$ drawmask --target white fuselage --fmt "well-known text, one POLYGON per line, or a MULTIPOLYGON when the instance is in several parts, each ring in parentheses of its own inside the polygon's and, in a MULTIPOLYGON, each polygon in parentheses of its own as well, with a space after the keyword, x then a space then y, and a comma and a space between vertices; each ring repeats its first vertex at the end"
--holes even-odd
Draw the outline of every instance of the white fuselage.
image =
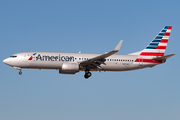
MULTIPOLYGON (((65 63, 69 64, 70 63, 80 64, 79 63, 95 57, 100 55, 102 54, 98 54, 78 53, 68 53, 50 52, 23 52, 25 53, 21 53, 15 54, 13 55, 18 57, 10 57, 4 60, 3 62, 13 67, 22 68, 41 69, 57 69, 61 70, 63 64, 65 63), (38 53, 35 55, 33 55, 33 53, 38 53)), ((142 57, 142 61, 138 62, 134 61, 140 56, 136 55, 113 55, 111 56, 106 58, 105 64, 101 64, 99 67, 98 71, 123 71, 139 69, 147 67, 152 67, 158 64, 156 63, 144 63, 142 57)), ((79 66, 79 71, 84 71, 85 69, 86 68, 80 67, 79 66)), ((89 71, 95 71, 98 69, 92 69, 89 71)))

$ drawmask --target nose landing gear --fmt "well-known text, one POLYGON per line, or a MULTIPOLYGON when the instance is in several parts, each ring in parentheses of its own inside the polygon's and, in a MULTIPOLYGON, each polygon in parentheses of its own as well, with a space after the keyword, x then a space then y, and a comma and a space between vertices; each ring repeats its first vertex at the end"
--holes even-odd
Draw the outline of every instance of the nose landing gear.
POLYGON ((90 73, 88 69, 87 71, 86 69, 84 77, 87 79, 92 75, 91 71, 90 73))
POLYGON ((23 74, 22 73, 21 69, 19 72, 19 75, 23 74))
POLYGON ((19 75, 23 74, 22 73, 21 68, 19 67, 13 67, 13 69, 21 70, 19 71, 19 75))

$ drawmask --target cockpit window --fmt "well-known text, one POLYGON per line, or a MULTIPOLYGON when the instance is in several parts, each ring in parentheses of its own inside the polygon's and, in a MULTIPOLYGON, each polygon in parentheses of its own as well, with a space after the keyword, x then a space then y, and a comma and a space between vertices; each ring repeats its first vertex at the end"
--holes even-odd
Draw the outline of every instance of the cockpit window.
POLYGON ((11 55, 13 56, 9 56, 12 58, 18 57, 15 55, 11 55))

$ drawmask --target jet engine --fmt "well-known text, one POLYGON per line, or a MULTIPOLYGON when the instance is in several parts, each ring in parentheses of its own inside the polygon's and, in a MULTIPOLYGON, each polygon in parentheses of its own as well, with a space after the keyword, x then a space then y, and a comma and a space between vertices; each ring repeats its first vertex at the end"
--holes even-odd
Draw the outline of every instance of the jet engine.
POLYGON ((79 64, 75 63, 64 63, 63 62, 62 67, 63 68, 59 69, 59 73, 62 74, 74 74, 78 72, 79 72, 79 64))

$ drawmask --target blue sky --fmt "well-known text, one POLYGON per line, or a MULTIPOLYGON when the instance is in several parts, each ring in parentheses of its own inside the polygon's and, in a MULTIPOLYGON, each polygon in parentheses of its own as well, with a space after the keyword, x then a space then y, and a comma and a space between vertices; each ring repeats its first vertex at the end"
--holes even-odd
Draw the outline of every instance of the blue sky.
POLYGON ((177 0, 153 0, 149 1, 137 0, 120 1, 122 0, 93 0, 89 1, 79 0, 63 0, 59 1, 53 0, 33 0, 29 1, 19 0, 14 1, 10 0, 4 0, 0 2, 0 42, 1 53, 0 60, 0 119, 5 120, 47 120, 51 119, 56 120, 107 120, 111 119, 116 120, 122 119, 127 120, 157 120, 161 119, 166 120, 179 120, 180 106, 180 98, 179 55, 179 30, 180 26, 179 7, 180 2, 177 0), (57 70, 32 70, 24 69, 23 73, 20 77, 17 71, 6 65, 2 61, 6 58, 15 53, 30 51, 71 52, 94 53, 104 53, 113 49, 122 38, 124 40, 121 48, 118 54, 126 54, 138 51, 144 49, 163 27, 167 25, 173 26, 166 52, 166 54, 177 53, 164 64, 151 68, 140 70, 125 72, 93 72, 92 77, 87 80, 84 79, 84 72, 80 72, 75 75, 65 75, 59 74, 57 70))

